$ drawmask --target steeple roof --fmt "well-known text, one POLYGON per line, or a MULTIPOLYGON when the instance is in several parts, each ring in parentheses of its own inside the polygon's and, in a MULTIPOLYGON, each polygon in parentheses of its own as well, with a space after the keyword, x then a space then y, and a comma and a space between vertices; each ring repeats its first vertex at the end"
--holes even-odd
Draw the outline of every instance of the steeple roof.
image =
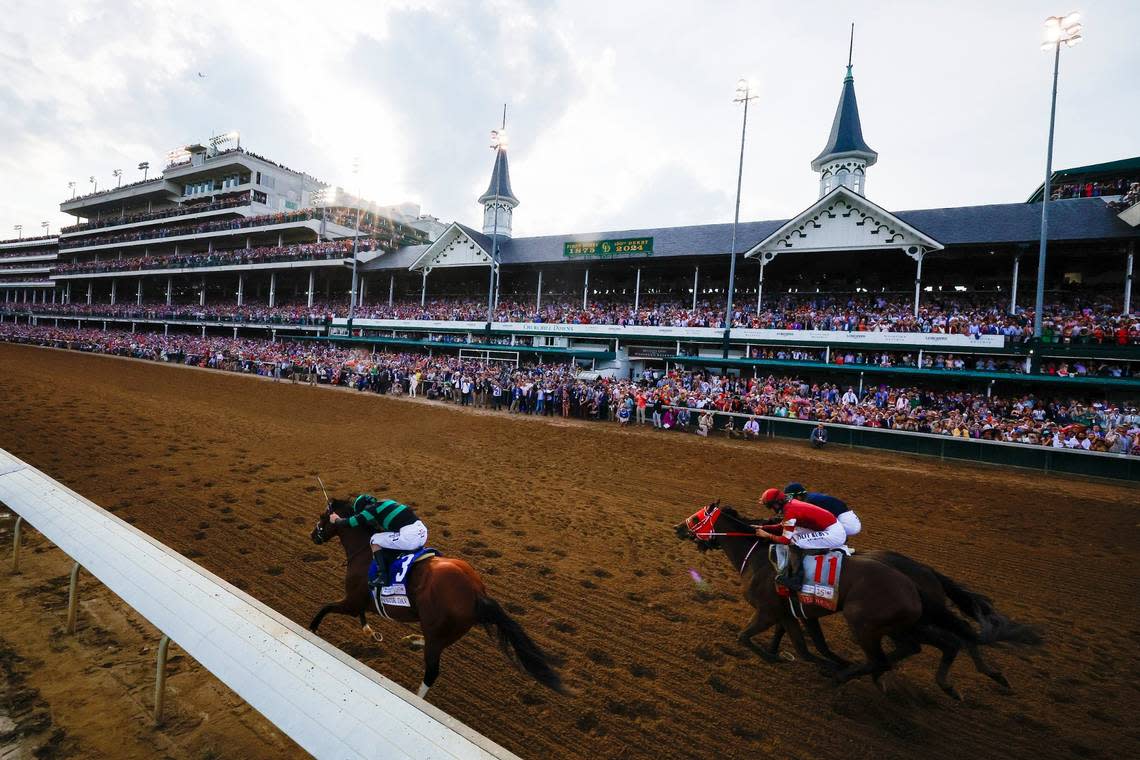
POLYGON ((477 199, 480 204, 496 199, 504 199, 516 207, 520 202, 514 195, 511 189, 506 148, 500 148, 496 153, 496 158, 490 183, 486 192, 477 199))
POLYGON ((868 167, 877 161, 877 152, 868 146, 863 139, 852 73, 852 67, 849 62, 841 94, 828 141, 824 149, 812 162, 812 169, 817 171, 831 159, 843 155, 857 155, 866 160, 868 167))

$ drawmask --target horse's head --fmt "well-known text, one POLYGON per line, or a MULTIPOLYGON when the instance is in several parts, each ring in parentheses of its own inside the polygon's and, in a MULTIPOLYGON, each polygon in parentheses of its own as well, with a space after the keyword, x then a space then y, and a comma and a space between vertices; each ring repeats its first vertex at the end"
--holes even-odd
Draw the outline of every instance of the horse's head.
POLYGON ((346 500, 329 499, 325 511, 321 513, 320 517, 316 526, 310 534, 311 540, 316 544, 320 545, 338 533, 338 523, 334 523, 330 520, 330 516, 335 513, 341 517, 347 517, 351 515, 352 510, 350 502, 346 500))
POLYGON ((718 548, 718 543, 715 528, 716 523, 724 512, 718 500, 699 510, 674 527, 675 533, 680 540, 692 540, 701 551, 718 548))

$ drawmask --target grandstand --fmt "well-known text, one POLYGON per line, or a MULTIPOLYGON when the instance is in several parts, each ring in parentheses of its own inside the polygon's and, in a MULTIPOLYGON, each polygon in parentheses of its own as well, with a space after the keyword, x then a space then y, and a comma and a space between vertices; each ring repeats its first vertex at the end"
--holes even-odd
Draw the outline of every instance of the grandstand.
MULTIPOLYGON (((853 77, 848 69, 826 146, 810 165, 819 175, 819 196, 791 219, 743 222, 737 233, 739 260, 731 319, 724 317, 732 225, 719 224, 514 237, 512 216, 521 203, 512 186, 506 149, 498 149, 482 204, 482 228, 420 216, 417 208, 369 208, 344 192, 218 139, 180 149, 158 178, 65 201, 60 208, 86 220, 63 230, 38 299, 32 285, 8 287, 0 318, 23 329, 51 327, 60 331, 13 333, 7 339, 72 344, 88 327, 251 339, 288 337, 324 341, 329 351, 357 349, 454 357, 466 361, 565 362, 610 378, 657 378, 672 370, 753 378, 774 374, 857 388, 861 395, 881 385, 967 391, 988 396, 1082 392, 1081 402, 1134 400, 1140 387, 1140 320, 1132 311, 1133 266, 1140 225, 1137 158, 1056 172, 1060 189, 1052 203, 1042 337, 1034 338, 1032 296, 1041 213, 1040 198, 1005 204, 891 211, 867 198, 867 175, 879 155, 864 141, 853 77)), ((293 349, 257 349, 288 365, 314 364, 293 349)), ((352 370, 321 376, 326 382, 351 383, 352 370)), ((0 251, 27 247, 36 243, 8 241, 0 251)))

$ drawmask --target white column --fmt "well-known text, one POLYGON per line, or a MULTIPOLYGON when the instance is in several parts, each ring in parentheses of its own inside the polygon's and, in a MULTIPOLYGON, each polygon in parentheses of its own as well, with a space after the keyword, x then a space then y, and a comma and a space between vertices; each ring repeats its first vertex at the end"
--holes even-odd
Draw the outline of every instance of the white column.
POLYGON ((696 310, 699 279, 699 265, 697 265, 694 272, 692 306, 692 310, 696 310))
POLYGON ((52 304, 55 305, 57 301, 57 289, 53 287, 52 294, 52 304))
POLYGON ((200 306, 204 306, 206 301, 206 279, 203 275, 201 282, 200 297, 200 306))
POLYGON ((587 307, 587 303, 589 288, 589 268, 587 267, 585 271, 584 289, 583 298, 583 303, 582 308, 584 311, 587 307))
POLYGON ((275 271, 270 274, 270 284, 268 305, 271 307, 275 306, 276 288, 276 273, 275 271))
POLYGON ((243 306, 244 296, 244 274, 238 274, 237 306, 243 306))
POLYGON ((1126 269, 1123 310, 1123 314, 1130 315, 1132 285, 1133 277, 1133 272, 1134 252, 1135 244, 1130 241, 1126 269))
POLYGON ((307 305, 311 308, 314 303, 315 281, 315 270, 310 268, 309 275, 307 298, 307 305))
POLYGON ((278 247, 283 247, 283 233, 279 233, 278 237, 277 246, 278 247))
POLYGON ((208 241, 208 248, 207 253, 212 253, 213 249, 213 241, 212 239, 208 241))
POLYGON ((65 301, 69 305, 71 302, 71 286, 72 284, 70 280, 66 282, 65 301))
POLYGON ((1019 273, 1019 263, 1020 255, 1016 255, 1014 259, 1011 289, 1011 297, 1010 301, 1009 314, 1014 315, 1016 312, 1017 297, 1019 273))
POLYGON ((93 296, 93 281, 89 280, 87 290, 87 300, 86 298, 87 305, 91 305, 93 296))
POLYGON ((391 308, 394 302, 394 274, 390 274, 390 284, 388 302, 388 306, 391 308))
POLYGON ((428 272, 426 269, 422 271, 422 279, 421 302, 421 307, 425 306, 426 300, 426 284, 428 272))
POLYGON ((136 301, 137 305, 142 305, 143 287, 143 278, 140 276, 138 280, 137 289, 137 297, 136 301))
POLYGON ((540 311, 541 307, 542 281, 542 270, 540 269, 538 273, 538 280, 536 294, 536 312, 540 311))
POLYGON ((365 299, 367 295, 367 277, 361 272, 359 279, 359 289, 360 291, 357 304, 358 307, 365 305, 365 299))
POLYGON ((914 315, 917 319, 919 312, 920 297, 921 285, 922 263, 924 255, 923 251, 912 257, 917 261, 916 268, 915 290, 914 303, 914 315))
POLYGON ((251 236, 247 236, 246 238, 245 245, 245 249, 249 251, 252 247, 252 240, 251 236))
POLYGON ((167 284, 166 289, 166 305, 171 305, 172 301, 172 276, 168 276, 167 284))
POLYGON ((635 294, 634 309, 635 313, 639 307, 640 276, 641 272, 641 268, 639 266, 636 271, 635 290, 635 294))
POLYGON ((115 305, 116 301, 117 291, 117 279, 112 279, 111 282, 110 305, 115 305))

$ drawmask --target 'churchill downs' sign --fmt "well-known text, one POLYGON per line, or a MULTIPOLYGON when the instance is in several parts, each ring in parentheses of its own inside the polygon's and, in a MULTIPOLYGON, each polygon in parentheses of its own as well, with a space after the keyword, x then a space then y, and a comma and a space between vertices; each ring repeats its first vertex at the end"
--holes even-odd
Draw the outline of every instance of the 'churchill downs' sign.
POLYGON ((586 257, 603 258, 631 255, 653 255, 653 237, 644 238, 609 240, 582 242, 568 242, 564 244, 564 258, 582 258, 586 257))

